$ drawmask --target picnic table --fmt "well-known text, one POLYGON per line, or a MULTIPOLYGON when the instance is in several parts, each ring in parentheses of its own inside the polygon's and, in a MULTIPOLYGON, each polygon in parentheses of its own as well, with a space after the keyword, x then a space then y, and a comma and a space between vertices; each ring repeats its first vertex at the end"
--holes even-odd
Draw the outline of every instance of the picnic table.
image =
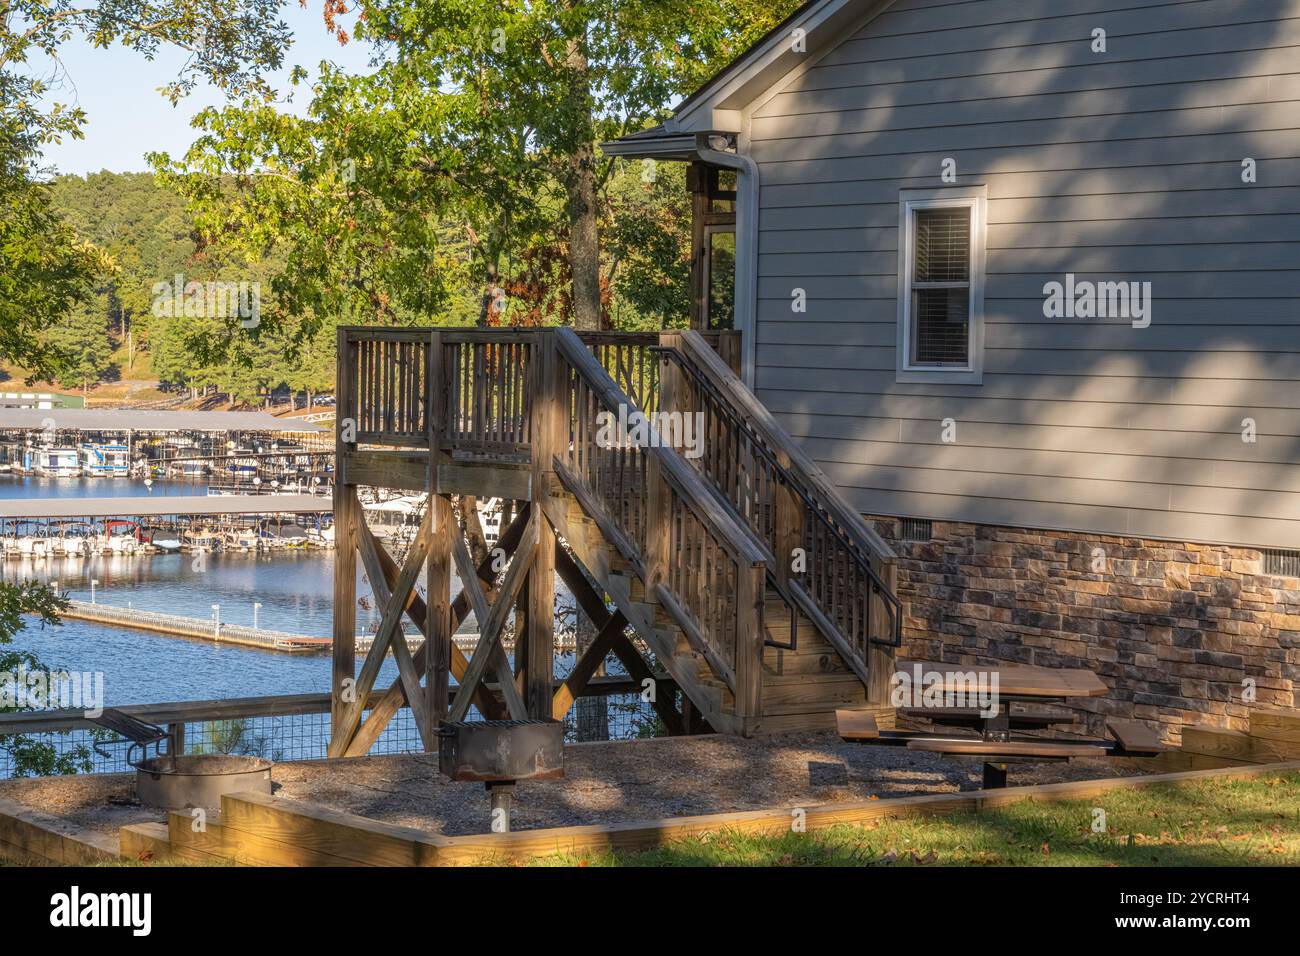
POLYGON ((837 710, 837 724, 842 739, 858 743, 895 746, 947 756, 983 758, 983 786, 987 789, 1006 787, 1008 765, 1017 763, 1060 762, 1079 757, 1150 756, 1166 749, 1153 730, 1135 721, 1108 719, 1107 727, 1114 739, 1059 739, 1023 736, 1023 731, 1064 727, 1076 723, 1077 714, 1063 705, 1074 699, 1106 696, 1110 691, 1097 675, 1086 669, 1048 668, 1024 665, 961 665, 916 662, 899 664, 899 668, 920 676, 917 687, 941 691, 947 699, 982 687, 990 690, 996 674, 997 692, 987 710, 976 706, 899 708, 900 716, 928 719, 936 725, 977 731, 978 736, 912 731, 880 730, 870 711, 837 710))

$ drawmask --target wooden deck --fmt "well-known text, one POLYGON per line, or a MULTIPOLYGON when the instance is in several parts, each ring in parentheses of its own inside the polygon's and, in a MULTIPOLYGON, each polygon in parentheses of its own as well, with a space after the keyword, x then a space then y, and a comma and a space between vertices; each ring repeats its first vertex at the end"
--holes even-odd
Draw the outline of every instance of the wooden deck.
POLYGON ((611 653, 640 681, 674 683, 683 700, 654 698, 655 709, 670 734, 712 730, 743 735, 833 728, 836 707, 884 705, 902 613, 893 591, 894 556, 734 375, 727 358, 739 353, 733 333, 578 334, 569 329, 483 330, 345 328, 339 331, 337 531, 332 755, 364 754, 393 711, 410 702, 428 747, 438 721, 463 718, 472 702, 486 716, 561 718, 611 653), (419 533, 400 567, 368 530, 355 495, 358 484, 426 493, 430 499, 419 533), (551 687, 555 647, 552 602, 558 573, 599 632, 559 691, 551 687), (383 595, 381 626, 356 678, 354 566, 358 556, 383 595), (459 495, 504 498, 512 518, 498 542, 508 566, 483 548, 474 509, 456 513, 459 495), (391 647, 402 675, 364 723, 355 701, 370 694, 383 656, 391 647), (482 624, 479 644, 466 655, 450 641, 452 631, 470 608, 482 624), (512 665, 500 647, 502 630, 513 613, 519 640, 512 665), (405 616, 427 637, 412 651, 395 637, 405 616), (422 601, 411 588, 422 569, 437 600, 422 601), (453 601, 448 591, 452 563, 467 588, 453 601), (466 690, 452 706, 447 699, 449 674, 466 690), (658 416, 638 432, 635 417, 658 416))

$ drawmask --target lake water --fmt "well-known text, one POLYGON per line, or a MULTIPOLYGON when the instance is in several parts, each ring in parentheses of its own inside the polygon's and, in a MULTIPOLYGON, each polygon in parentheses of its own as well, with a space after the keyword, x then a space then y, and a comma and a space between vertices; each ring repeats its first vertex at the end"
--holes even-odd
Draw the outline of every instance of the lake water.
POLYGON ((207 482, 153 481, 152 486, 146 486, 143 479, 121 478, 60 478, 26 475, 0 474, 0 499, 37 498, 117 497, 140 496, 158 497, 196 495, 207 495, 207 482))
MULTIPOLYGON (((252 625, 255 601, 259 627, 326 638, 331 634, 333 551, 250 554, 224 553, 202 555, 170 554, 57 559, 40 562, 6 559, 1 572, 5 581, 33 580, 54 582, 73 599, 91 600, 91 581, 96 580, 94 599, 100 603, 211 620, 216 603, 223 623, 252 625)), ((44 665, 105 674, 105 698, 108 705, 271 695, 328 691, 330 675, 330 655, 294 655, 181 638, 75 620, 44 628, 33 619, 16 637, 13 646, 34 652, 44 665)), ((379 618, 372 597, 357 613, 358 630, 365 630, 379 618)), ((396 680, 396 669, 389 658, 379 680, 396 680)), ((359 580, 357 595, 370 595, 370 587, 359 580)))

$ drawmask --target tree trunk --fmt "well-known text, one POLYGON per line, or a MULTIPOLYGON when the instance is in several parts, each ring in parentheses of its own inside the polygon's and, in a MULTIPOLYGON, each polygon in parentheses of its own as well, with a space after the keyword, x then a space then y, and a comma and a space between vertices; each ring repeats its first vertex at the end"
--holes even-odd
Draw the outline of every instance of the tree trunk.
POLYGON ((574 114, 581 117, 580 128, 575 131, 576 148, 568 155, 565 182, 569 228, 568 257, 572 280, 574 327, 583 331, 599 331, 601 326, 600 275, 597 183, 595 165, 595 132, 592 114, 591 80, 585 51, 578 41, 572 41, 567 49, 566 65, 569 77, 569 95, 574 114))
POLYGON ((493 313, 493 304, 498 288, 498 267, 496 262, 490 261, 488 265, 488 278, 481 299, 478 327, 483 328, 489 327, 491 317, 493 313))
POLYGON ((598 331, 601 327, 601 311, 598 215, 596 181, 594 166, 594 146, 585 144, 570 156, 566 187, 570 222, 568 258, 572 277, 574 327, 584 331, 598 331))

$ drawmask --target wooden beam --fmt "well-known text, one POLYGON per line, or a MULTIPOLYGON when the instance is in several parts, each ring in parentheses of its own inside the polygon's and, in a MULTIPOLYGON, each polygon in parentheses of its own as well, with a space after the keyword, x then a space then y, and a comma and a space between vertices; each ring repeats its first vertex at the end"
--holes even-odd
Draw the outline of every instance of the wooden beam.
MULTIPOLYGON (((647 679, 655 681, 656 689, 651 704, 671 734, 679 735, 686 730, 682 717, 673 703, 657 691, 664 681, 652 673, 640 653, 620 629, 612 639, 610 650, 618 657, 625 670, 641 684, 647 679)), ((601 596, 594 591, 587 577, 574 559, 564 549, 557 546, 555 554, 556 570, 582 609, 602 633, 612 617, 601 596)), ((621 610, 615 614, 628 620, 621 610)))
POLYGON ((538 537, 536 553, 528 574, 526 603, 525 630, 516 636, 516 648, 522 644, 526 649, 525 666, 522 672, 525 690, 524 695, 529 717, 537 720, 552 717, 552 683, 554 676, 555 564, 555 554, 558 546, 553 527, 540 508, 537 513, 538 537))
MULTIPOLYGON (((327 753, 338 756, 347 740, 342 730, 342 720, 348 705, 344 698, 344 689, 355 676, 356 596, 356 526, 360 519, 360 507, 353 489, 340 479, 333 488, 333 506, 335 537, 332 626, 331 701, 331 738, 327 753)), ((336 386, 337 412, 338 418, 335 443, 336 462, 355 448, 355 442, 345 442, 344 437, 354 437, 357 427, 354 391, 357 355, 357 347, 344 329, 338 329, 336 341, 338 368, 336 386)))
MULTIPOLYGON (((530 506, 525 505, 498 539, 498 547, 508 555, 513 554, 528 522, 530 506)), ((391 718, 405 702, 400 680, 392 684, 373 708, 372 720, 377 713, 386 714, 385 721, 391 718)), ((483 685, 473 691, 474 704, 488 719, 499 719, 506 715, 505 708, 483 685)), ((471 609, 466 588, 462 588, 461 592, 452 603, 450 629, 453 635, 471 609)), ((451 674, 462 682, 469 661, 453 642, 451 646, 451 674)), ((423 631, 427 626, 427 607, 417 595, 411 605, 413 620, 423 631)), ((490 558, 475 570, 474 577, 490 590, 495 577, 490 558)), ((412 655, 417 668, 428 668, 428 639, 412 655)), ((366 753, 375 740, 365 740, 365 729, 371 726, 370 720, 354 740, 353 746, 366 753)), ((398 572, 395 565, 385 567, 384 571, 389 581, 395 581, 398 572)), ((454 540, 458 535, 453 524, 449 526, 454 540)), ((387 554, 381 551, 381 560, 387 554)))
MULTIPOLYGON (((393 636, 400 632, 400 625, 412 597, 414 585, 428 550, 434 506, 431 497, 416 535, 383 610, 379 630, 356 678, 353 699, 344 710, 341 727, 335 728, 335 740, 350 741, 361 722, 364 701, 368 698, 393 636)), ((419 700, 410 696, 410 689, 406 688, 408 700, 419 700)))
MULTIPOLYGON (((471 691, 479 685, 495 652, 500 651, 500 637, 509 613, 537 553, 540 521, 545 519, 536 512, 530 519, 503 581, 495 602, 489 610, 486 620, 480 619, 480 639, 473 653, 462 685, 465 691, 471 691)), ((498 680, 512 719, 526 719, 526 711, 513 681, 513 676, 508 667, 498 680)), ((469 694, 459 694, 451 709, 451 721, 464 721, 469 706, 469 694)), ((464 548, 463 540, 458 542, 460 549, 464 548)), ((477 587, 479 582, 474 581, 472 586, 477 587)))
MULTIPOLYGON (((425 694, 421 690, 419 673, 416 669, 405 639, 399 628, 396 637, 391 643, 399 671, 399 681, 406 701, 412 708, 425 751, 436 750, 432 733, 433 727, 423 706, 425 694)), ((384 550, 375 538, 367 525, 363 522, 361 528, 360 551, 378 603, 387 607, 392 595, 379 553, 384 550)), ((362 723, 361 729, 367 729, 368 739, 374 740, 391 718, 391 713, 372 711, 370 718, 362 723), (380 723, 378 728, 366 728, 372 720, 380 723)), ((411 606, 416 595, 412 589, 411 599, 405 604, 404 612, 415 618, 411 606)))
POLYGON ((455 524, 454 515, 450 500, 445 495, 437 495, 433 535, 426 567, 426 651, 424 663, 427 677, 426 688, 431 727, 435 728, 448 716, 450 704, 449 681, 453 658, 459 651, 452 640, 454 631, 450 593, 451 579, 451 553, 455 524))
POLYGON ((346 452, 341 458, 339 467, 342 483, 350 485, 363 485, 423 493, 428 491, 429 453, 425 451, 363 449, 346 452))
MULTIPOLYGON (((452 543, 452 553, 462 584, 462 596, 468 596, 469 606, 473 611, 478 624, 480 637, 475 653, 485 644, 483 636, 494 606, 488 604, 488 595, 493 589, 489 583, 483 581, 475 567, 464 538, 457 533, 452 543)), ((487 652, 490 656, 488 660, 509 709, 510 695, 522 702, 509 661, 499 642, 492 642, 487 652), (506 684, 514 688, 507 697, 506 684)), ((490 569, 496 561, 490 552, 480 567, 485 565, 490 569)), ((458 675, 458 683, 465 685, 469 671, 467 664, 465 675, 458 675)), ((503 592, 496 592, 495 601, 501 601, 503 592)), ((495 582, 495 572, 491 572, 491 580, 495 582)))
MULTIPOLYGON (((367 753, 383 728, 402 706, 408 703, 400 679, 392 684, 383 695, 376 700, 372 697, 372 713, 354 736, 347 748, 346 757, 367 753)), ((375 551, 381 567, 366 569, 371 581, 385 579, 391 588, 400 572, 395 563, 383 548, 379 547, 375 551)), ((491 720, 505 715, 504 709, 486 687, 479 687, 474 694, 474 704, 491 720)), ((407 610, 410 618, 427 637, 427 604, 414 593, 407 610)), ((468 667, 468 660, 455 644, 450 643, 450 671, 459 681, 468 667)), ((469 608, 461 595, 460 604, 453 602, 449 627, 453 634, 469 608)), ((428 639, 413 653, 413 661, 417 669, 428 669, 428 639)))
POLYGON ((578 697, 582 696, 589 682, 612 650, 615 639, 622 634, 628 623, 620 611, 608 617, 593 641, 575 663, 568 677, 553 694, 549 716, 556 720, 562 720, 578 697))
POLYGON ((522 464, 476 463, 448 461, 439 463, 436 472, 437 490, 442 493, 504 498, 515 500, 530 500, 532 496, 532 478, 530 473, 522 464))

